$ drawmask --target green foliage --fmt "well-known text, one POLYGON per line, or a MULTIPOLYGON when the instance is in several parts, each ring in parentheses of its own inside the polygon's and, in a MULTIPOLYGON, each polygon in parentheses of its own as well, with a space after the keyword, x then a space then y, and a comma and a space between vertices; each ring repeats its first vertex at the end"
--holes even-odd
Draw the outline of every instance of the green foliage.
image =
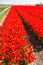
POLYGON ((27 60, 23 60, 19 62, 19 65, 27 65, 29 64, 25 61, 27 60))
POLYGON ((39 44, 40 42, 43 46, 43 38, 38 38, 39 44))
POLYGON ((12 61, 12 65, 15 65, 14 61, 13 63, 12 61))
POLYGON ((2 65, 8 65, 8 64, 10 60, 11 59, 7 58, 2 61, 2 65))
MULTIPOLYGON (((29 64, 25 61, 27 60, 23 60, 19 62, 19 65, 27 65, 29 64)), ((4 60, 3 59, 2 65, 8 65, 8 59, 4 60)), ((12 65, 16 65, 13 61, 12 64, 12 65)))

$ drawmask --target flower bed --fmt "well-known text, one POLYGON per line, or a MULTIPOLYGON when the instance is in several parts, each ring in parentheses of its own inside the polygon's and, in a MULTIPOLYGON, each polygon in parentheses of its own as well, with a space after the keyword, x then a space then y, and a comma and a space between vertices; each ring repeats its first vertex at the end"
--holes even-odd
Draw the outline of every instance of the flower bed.
POLYGON ((28 28, 30 31, 38 41, 40 44, 43 44, 43 17, 42 18, 43 14, 41 14, 43 9, 42 9, 43 7, 39 7, 39 10, 38 7, 36 6, 36 10, 35 7, 33 7, 31 6, 31 7, 23 7, 21 6, 21 7, 18 6, 15 7, 16 12, 17 12, 21 19, 22 19, 23 23, 25 23, 26 25, 28 25, 28 28), (32 9, 32 8, 34 8, 32 9), (31 11, 31 10, 33 10, 31 11), (41 10, 40 10, 41 9, 41 10), (36 13, 35 13, 36 12, 36 13))
POLYGON ((14 11, 14 7, 11 7, 11 9, 7 17, 3 23, 2 27, 1 25, 0 28, 0 65, 15 65, 13 64, 18 65, 20 65, 18 64, 24 65, 24 62, 25 64, 33 62, 35 59, 33 55, 33 51, 32 48, 27 40, 28 35, 27 34, 24 28, 22 21, 18 15, 17 14, 15 10, 14 11), (26 61, 27 62, 25 62, 25 61, 26 61))

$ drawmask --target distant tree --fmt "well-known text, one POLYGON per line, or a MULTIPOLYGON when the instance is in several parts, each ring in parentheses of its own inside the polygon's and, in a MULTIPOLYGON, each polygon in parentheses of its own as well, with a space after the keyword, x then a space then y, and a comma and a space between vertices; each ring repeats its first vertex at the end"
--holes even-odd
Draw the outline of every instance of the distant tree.
POLYGON ((37 3, 36 6, 42 6, 43 5, 41 1, 38 5, 37 3))

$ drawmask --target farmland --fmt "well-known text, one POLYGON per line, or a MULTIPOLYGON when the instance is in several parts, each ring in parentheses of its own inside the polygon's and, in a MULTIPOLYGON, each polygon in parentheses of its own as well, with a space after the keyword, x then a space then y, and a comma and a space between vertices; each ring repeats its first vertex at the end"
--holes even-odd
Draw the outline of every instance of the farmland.
MULTIPOLYGON (((3 27, 2 28, 6 28, 4 30, 2 33, 4 32, 3 36, 6 38, 7 41, 6 42, 9 41, 8 43, 11 41, 11 42, 14 42, 17 43, 16 45, 19 44, 16 41, 18 41, 19 43, 21 43, 21 45, 20 46, 18 45, 18 47, 21 47, 22 46, 22 42, 25 42, 28 43, 26 42, 27 39, 26 39, 27 36, 29 38, 28 41, 33 48, 33 50, 37 60, 35 61, 35 64, 34 64, 34 62, 33 62, 33 65, 43 65, 43 6, 9 6, 9 5, 0 5, 0 12, 2 12, 3 10, 5 10, 3 14, 0 13, 1 15, 0 15, 0 22, 3 22, 3 27), (12 37, 11 38, 10 37, 8 39, 7 34, 12 37), (15 29, 16 29, 11 31, 12 28, 15 29), (26 39, 25 41, 23 41, 24 39, 26 39), (4 9, 8 8, 7 10, 4 9), (3 18, 4 18, 4 21, 3 21, 3 18), (13 34, 12 34, 12 31, 13 31, 13 34), (12 39, 9 41, 9 39, 12 39), (13 38, 12 35, 14 36, 13 38), (10 7, 12 8, 10 9, 10 7), (8 15, 6 15, 8 13, 8 15), (4 17, 6 17, 6 19, 4 17), (14 33, 16 34, 14 35, 14 33), (12 35, 10 35, 11 33, 12 35), (21 41, 21 42, 19 42, 19 41, 21 41), (5 33, 5 36, 4 36, 5 33), (26 35, 24 36, 24 35, 26 35), (20 38, 20 40, 19 39, 20 38), (9 13, 8 12, 9 12, 9 13), (15 36, 16 35, 16 36, 15 36), (23 36, 23 37, 22 37, 23 36), (21 39, 22 39, 22 40, 21 39), (15 41, 14 41, 15 40, 15 41), (19 40, 19 41, 18 41, 19 40)), ((8 46, 12 49, 12 52, 14 47, 13 46, 10 46, 12 43, 11 44, 8 44, 8 45, 6 44, 8 46)), ((4 51, 6 51, 4 47, 4 51)), ((11 52, 11 54, 14 54, 11 52)), ((8 53, 8 56, 9 56, 9 53, 8 53)), ((13 57, 11 59, 13 59, 13 57)), ((30 51, 32 51, 30 50, 30 51)), ((4 41, 5 42, 5 41, 4 41)), ((6 48, 7 49, 7 48, 6 48)), ((2 51, 3 52, 3 51, 2 51)), ((30 53, 31 54, 31 53, 30 53)), ((6 55, 7 56, 7 55, 6 55)))

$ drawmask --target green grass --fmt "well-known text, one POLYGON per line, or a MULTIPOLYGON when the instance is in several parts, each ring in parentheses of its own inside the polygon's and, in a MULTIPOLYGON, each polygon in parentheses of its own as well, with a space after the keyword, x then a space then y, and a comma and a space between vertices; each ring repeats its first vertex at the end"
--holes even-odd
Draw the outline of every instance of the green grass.
POLYGON ((7 13, 9 9, 7 9, 4 13, 0 15, 0 22, 1 22, 3 18, 4 18, 7 13))
POLYGON ((0 12, 4 10, 6 8, 10 6, 11 5, 1 5, 0 3, 0 12))
POLYGON ((0 7, 0 12, 6 8, 7 7, 0 7))
POLYGON ((7 10, 3 12, 4 13, 0 15, 0 23, 3 21, 6 16, 6 15, 9 11, 11 6, 9 6, 5 5, 7 6, 3 5, 1 6, 0 4, 0 12, 4 10, 5 8, 9 7, 7 10))

